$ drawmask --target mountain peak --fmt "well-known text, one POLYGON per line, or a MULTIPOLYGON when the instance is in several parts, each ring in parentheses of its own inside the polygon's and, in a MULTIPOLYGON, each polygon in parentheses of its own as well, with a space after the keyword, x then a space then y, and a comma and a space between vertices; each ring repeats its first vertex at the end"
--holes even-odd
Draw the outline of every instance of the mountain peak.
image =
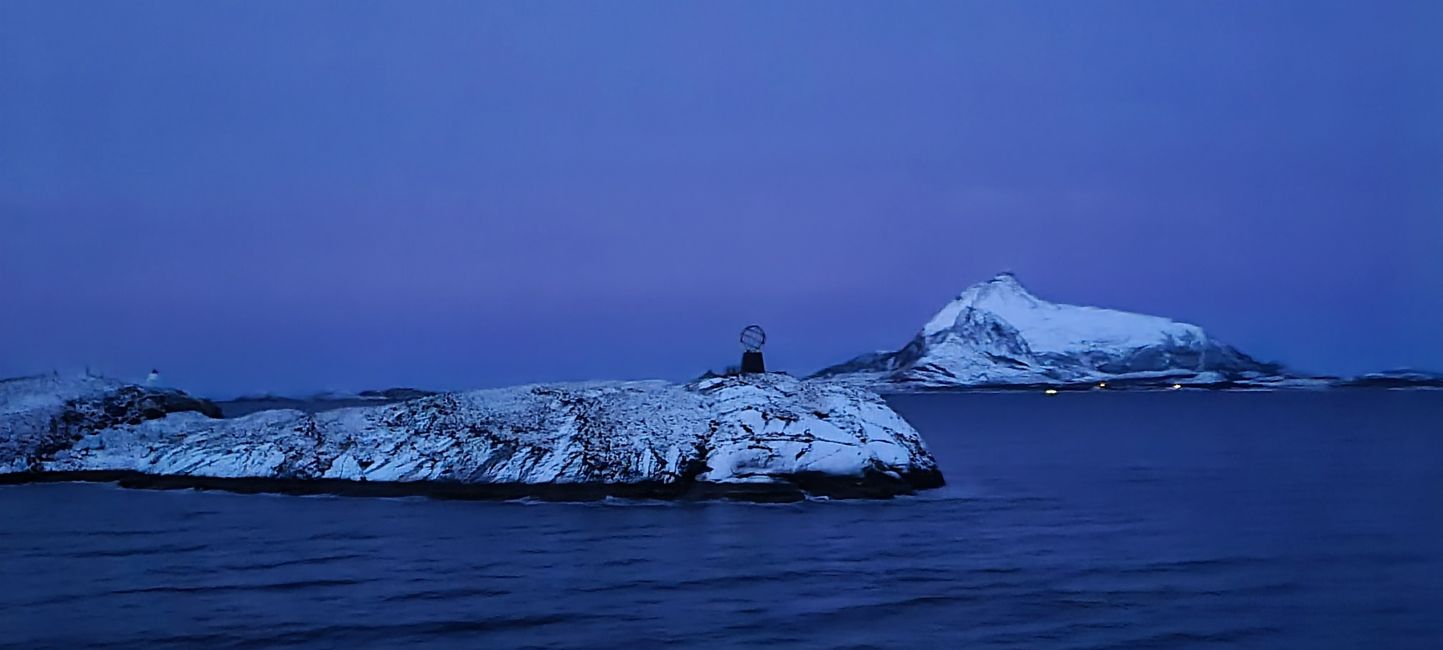
POLYGON ((1020 294, 1035 298, 1027 288, 1019 281, 1014 273, 1010 271, 1002 271, 989 280, 975 285, 967 290, 986 288, 996 292, 1008 292, 1020 294))
POLYGON ((996 312, 1007 312, 1019 309, 1029 309, 1044 303, 1024 287, 1010 270, 999 273, 989 280, 975 284, 965 290, 935 315, 925 326, 923 331, 924 335, 929 335, 949 329, 966 310, 970 308, 996 312))

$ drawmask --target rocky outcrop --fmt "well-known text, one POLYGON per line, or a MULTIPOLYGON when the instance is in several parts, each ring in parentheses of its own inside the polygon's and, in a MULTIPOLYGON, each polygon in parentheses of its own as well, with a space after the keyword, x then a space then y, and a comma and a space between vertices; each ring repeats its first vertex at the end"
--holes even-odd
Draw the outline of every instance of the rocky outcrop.
POLYGON ((147 406, 100 416, 89 404, 133 403, 134 386, 81 386, 85 396, 17 401, 0 412, 0 468, 9 468, 4 481, 94 479, 157 487, 185 486, 254 491, 419 494, 454 497, 587 499, 608 496, 665 498, 724 497, 785 501, 811 496, 882 498, 942 485, 942 476, 919 434, 874 394, 839 385, 770 374, 705 380, 684 386, 660 382, 615 382, 530 386, 434 395, 391 404, 310 413, 274 409, 231 419, 212 419, 205 411, 156 413, 147 406), (63 436, 38 435, 54 427, 64 428, 63 436))
POLYGON ((221 417, 221 410, 213 403, 176 390, 145 387, 92 376, 72 378, 55 375, 37 376, 0 380, 0 469, 38 471, 43 464, 72 445, 95 432, 120 426, 128 426, 162 418, 173 413, 193 412, 212 418, 221 417))

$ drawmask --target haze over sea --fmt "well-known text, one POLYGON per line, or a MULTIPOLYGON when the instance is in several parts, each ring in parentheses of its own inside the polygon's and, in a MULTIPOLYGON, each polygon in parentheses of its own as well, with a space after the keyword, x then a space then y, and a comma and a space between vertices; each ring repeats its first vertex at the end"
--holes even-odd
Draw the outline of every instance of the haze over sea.
POLYGON ((791 643, 826 647, 1167 648, 1437 648, 1443 632, 1443 468, 1443 391, 1336 391, 1261 393, 966 394, 897 396, 891 403, 926 436, 950 482, 942 491, 890 502, 810 502, 792 505, 619 503, 545 504, 131 491, 100 485, 35 485, 0 487, 0 630, 0 648, 521 647, 725 647, 791 643))

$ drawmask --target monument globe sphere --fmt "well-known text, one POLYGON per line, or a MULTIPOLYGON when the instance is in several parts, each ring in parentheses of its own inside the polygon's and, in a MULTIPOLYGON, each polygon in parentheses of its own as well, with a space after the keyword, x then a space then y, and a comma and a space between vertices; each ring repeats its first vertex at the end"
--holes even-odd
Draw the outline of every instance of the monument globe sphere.
POLYGON ((743 347, 742 361, 740 367, 740 373, 744 375, 749 374, 759 374, 767 372, 761 350, 766 341, 766 335, 763 329, 757 325, 749 325, 741 331, 740 340, 743 347))
POLYGON ((766 341, 766 335, 764 330, 758 325, 749 325, 742 330, 740 337, 740 341, 745 350, 751 352, 759 352, 766 341))

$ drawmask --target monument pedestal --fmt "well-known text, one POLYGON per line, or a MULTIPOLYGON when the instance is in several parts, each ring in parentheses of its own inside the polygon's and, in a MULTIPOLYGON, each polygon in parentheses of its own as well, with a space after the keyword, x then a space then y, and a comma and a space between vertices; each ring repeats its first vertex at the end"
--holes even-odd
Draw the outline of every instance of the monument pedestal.
POLYGON ((741 369, 741 374, 754 374, 766 372, 763 356, 760 351, 745 351, 742 356, 741 369))

